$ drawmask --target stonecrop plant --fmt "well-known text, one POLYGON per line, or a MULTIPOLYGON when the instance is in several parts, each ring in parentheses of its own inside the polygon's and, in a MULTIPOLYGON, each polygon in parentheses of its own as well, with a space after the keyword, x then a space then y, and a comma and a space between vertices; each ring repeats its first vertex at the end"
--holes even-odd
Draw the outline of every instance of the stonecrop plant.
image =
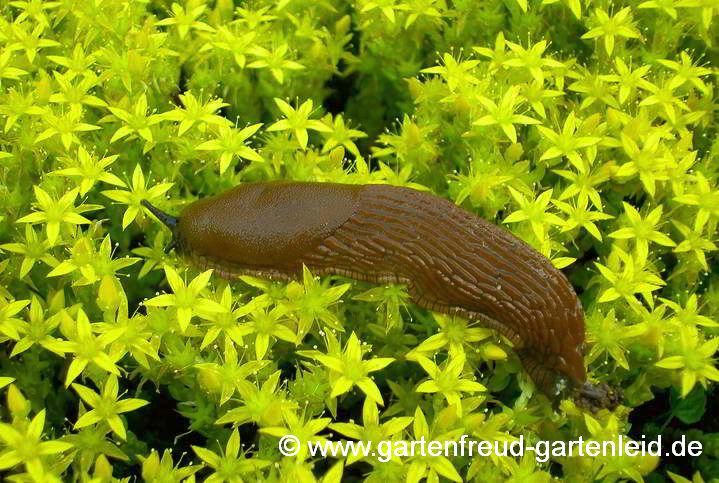
POLYGON ((715 0, 109 0, 6 0, 0 7, 0 479, 18 482, 162 482, 517 481, 708 481, 719 476, 718 382, 719 296, 717 229, 719 222, 719 165, 718 116, 719 6, 715 0), (229 281, 194 268, 167 249, 171 235, 141 204, 145 200, 172 214, 190 202, 243 183, 276 179, 401 185, 436 193, 512 232, 545 255, 568 276, 581 299, 586 318, 586 362, 590 381, 622 389, 624 402, 615 410, 588 411, 565 399, 557 408, 530 382, 508 340, 475 322, 418 309, 400 285, 375 286, 338 277, 317 277, 308 266, 302 279, 286 283, 250 277, 229 281), (281 456, 277 440, 288 433, 304 441, 454 439, 463 434, 489 441, 643 438, 693 439, 704 445, 701 457, 554 457, 542 462, 532 457, 375 457, 319 458, 303 450, 293 457, 281 456))

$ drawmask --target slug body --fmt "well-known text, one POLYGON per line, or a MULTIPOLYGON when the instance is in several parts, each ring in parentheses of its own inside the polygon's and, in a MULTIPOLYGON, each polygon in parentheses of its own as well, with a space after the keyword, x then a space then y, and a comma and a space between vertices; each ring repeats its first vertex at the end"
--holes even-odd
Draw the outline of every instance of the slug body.
POLYGON ((186 207, 172 227, 178 252, 200 266, 215 269, 221 276, 230 277, 244 274, 285 279, 300 278, 304 264, 316 274, 342 276, 370 282, 405 284, 414 302, 424 308, 476 320, 498 331, 512 341, 526 370, 540 389, 555 399, 568 390, 586 386, 586 375, 583 361, 584 321, 580 303, 567 278, 542 255, 508 232, 464 210, 443 198, 408 188, 385 185, 349 185, 325 183, 270 182, 243 184, 220 195, 199 200, 186 207))

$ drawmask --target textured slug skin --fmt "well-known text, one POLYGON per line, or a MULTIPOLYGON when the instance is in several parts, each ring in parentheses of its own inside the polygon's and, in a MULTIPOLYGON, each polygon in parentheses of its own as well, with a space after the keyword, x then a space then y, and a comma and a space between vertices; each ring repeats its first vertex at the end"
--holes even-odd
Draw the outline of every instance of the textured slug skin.
POLYGON ((443 198, 408 188, 385 185, 349 185, 325 183, 271 182, 243 184, 222 194, 192 203, 182 213, 175 231, 179 250, 203 267, 211 267, 226 277, 247 274, 287 279, 300 277, 303 264, 315 273, 340 275, 369 282, 406 284, 415 303, 431 310, 463 316, 497 330, 512 341, 526 369, 539 388, 551 395, 557 395, 566 383, 582 384, 586 379, 582 354, 584 323, 580 303, 568 280, 543 256, 508 232, 460 208, 443 198))

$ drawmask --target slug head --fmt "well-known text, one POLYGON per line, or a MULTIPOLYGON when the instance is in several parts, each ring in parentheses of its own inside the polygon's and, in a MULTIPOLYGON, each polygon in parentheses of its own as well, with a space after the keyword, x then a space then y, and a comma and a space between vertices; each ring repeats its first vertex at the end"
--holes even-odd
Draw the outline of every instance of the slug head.
POLYGON ((621 403, 622 399, 621 391, 604 383, 595 385, 587 381, 580 349, 569 349, 574 355, 575 360, 570 365, 566 359, 567 353, 562 356, 551 356, 539 354, 526 349, 518 351, 523 365, 538 388, 556 405, 563 399, 572 399, 579 407, 595 412, 600 409, 614 409, 621 403))
POLYGON ((585 382, 586 376, 582 359, 578 351, 569 363, 564 356, 543 353, 534 348, 527 348, 517 351, 523 366, 539 390, 552 400, 557 401, 568 397, 585 382))
POLYGON ((611 387, 605 383, 593 384, 589 382, 585 382, 581 387, 577 387, 571 396, 579 407, 595 412, 600 409, 606 408, 611 410, 616 408, 622 401, 623 395, 620 389, 611 387))
POLYGON ((534 352, 536 361, 529 361, 533 368, 532 378, 540 389, 556 403, 563 399, 572 399, 577 406, 594 412, 600 409, 615 409, 622 400, 622 392, 605 384, 593 384, 588 382, 584 361, 585 338, 584 329, 585 324, 583 312, 579 300, 571 289, 566 310, 554 312, 554 316, 564 317, 564 322, 558 326, 574 328, 563 333, 557 334, 550 344, 544 346, 538 351, 534 352))
MULTIPOLYGON (((621 393, 605 384, 594 385, 588 381, 584 361, 585 338, 584 329, 584 317, 580 302, 572 290, 568 288, 565 300, 565 310, 555 310, 547 313, 548 317, 557 317, 544 323, 548 327, 564 327, 563 332, 556 329, 551 331, 551 337, 540 340, 531 340, 518 353, 524 367, 539 390, 547 396, 555 405, 564 399, 572 399, 580 407, 593 411, 603 408, 613 409, 621 402, 621 393)), ((543 331, 539 336, 547 334, 543 331)))

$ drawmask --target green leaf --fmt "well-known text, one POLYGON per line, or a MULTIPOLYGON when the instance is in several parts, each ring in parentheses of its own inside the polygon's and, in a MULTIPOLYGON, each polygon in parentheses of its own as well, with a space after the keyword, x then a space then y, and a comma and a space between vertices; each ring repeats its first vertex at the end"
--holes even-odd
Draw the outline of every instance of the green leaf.
POLYGON ((670 404, 672 414, 685 424, 694 424, 700 421, 706 410, 706 390, 700 386, 695 386, 686 396, 682 398, 676 389, 672 388, 670 395, 670 404))

